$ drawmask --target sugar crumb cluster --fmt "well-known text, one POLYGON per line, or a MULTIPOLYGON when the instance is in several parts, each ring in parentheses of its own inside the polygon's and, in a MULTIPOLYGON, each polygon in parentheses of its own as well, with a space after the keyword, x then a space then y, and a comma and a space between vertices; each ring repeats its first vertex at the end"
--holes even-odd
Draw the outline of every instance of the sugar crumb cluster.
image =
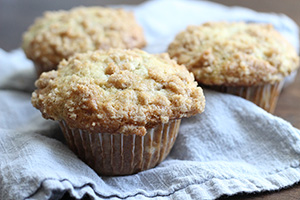
POLYGON ((28 58, 34 60, 35 64, 43 66, 44 70, 48 71, 55 68, 62 59, 67 58, 76 53, 85 52, 91 50, 115 48, 140 48, 144 47, 146 43, 142 29, 135 20, 133 13, 122 9, 117 9, 98 7, 78 7, 72 9, 69 11, 58 11, 46 12, 43 17, 38 18, 23 36, 23 44, 22 46, 28 58))
POLYGON ((32 102, 35 107, 41 110, 44 117, 56 120, 65 120, 72 127, 91 130, 93 132, 118 132, 126 134, 137 134, 144 135, 147 128, 150 128, 160 123, 166 123, 171 119, 186 117, 203 112, 205 104, 204 96, 201 88, 197 86, 193 76, 184 66, 176 64, 176 62, 170 59, 167 54, 159 55, 151 55, 141 50, 136 49, 132 50, 111 49, 109 50, 102 50, 80 54, 76 54, 67 61, 62 61, 59 66, 57 71, 52 71, 47 73, 43 73, 40 78, 36 82, 37 90, 33 93, 32 102))
POLYGON ((171 57, 175 59, 180 64, 185 64, 188 69, 194 73, 196 79, 204 84, 213 85, 253 85, 269 83, 273 83, 281 80, 297 68, 299 64, 299 59, 294 48, 286 41, 284 37, 275 30, 272 25, 264 24, 247 24, 243 22, 230 23, 228 22, 209 22, 199 26, 190 26, 184 31, 178 34, 173 42, 169 46, 168 51, 171 57))

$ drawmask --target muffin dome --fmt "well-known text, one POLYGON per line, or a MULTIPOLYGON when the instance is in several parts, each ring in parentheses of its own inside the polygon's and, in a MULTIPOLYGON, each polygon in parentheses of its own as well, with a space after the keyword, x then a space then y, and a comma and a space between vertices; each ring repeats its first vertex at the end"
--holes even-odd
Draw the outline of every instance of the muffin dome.
POLYGON ((285 39, 281 34, 274 29, 272 25, 258 24, 248 24, 241 22, 237 23, 217 22, 213 23, 206 23, 200 26, 190 26, 184 31, 178 34, 173 42, 169 46, 168 51, 171 57, 175 59, 180 64, 184 64, 195 76, 196 80, 203 84, 212 85, 222 85, 241 86, 260 85, 280 81, 287 76, 299 66, 299 59, 295 50, 285 39))
POLYGON ((191 116, 204 111, 205 101, 203 93, 201 88, 197 86, 193 76, 183 65, 179 65, 174 61, 169 58, 168 54, 152 55, 137 49, 131 50, 112 49, 108 50, 101 50, 80 54, 76 54, 67 61, 63 60, 59 65, 57 71, 52 71, 42 74, 36 82, 37 89, 32 95, 32 104, 41 111, 45 118, 64 121, 72 128, 77 128, 87 130, 91 132, 100 132, 144 135, 147 128, 151 128, 160 123, 167 123, 170 119, 174 119, 191 116))
POLYGON ((90 50, 117 48, 141 48, 145 46, 145 40, 142 29, 136 22, 133 13, 120 9, 116 9, 97 7, 79 7, 69 10, 71 11, 60 11, 46 12, 43 17, 39 18, 35 22, 23 36, 23 48, 28 58, 34 61, 36 64, 44 66, 48 71, 54 69, 63 58, 67 58, 75 53, 82 52, 86 52, 90 50))

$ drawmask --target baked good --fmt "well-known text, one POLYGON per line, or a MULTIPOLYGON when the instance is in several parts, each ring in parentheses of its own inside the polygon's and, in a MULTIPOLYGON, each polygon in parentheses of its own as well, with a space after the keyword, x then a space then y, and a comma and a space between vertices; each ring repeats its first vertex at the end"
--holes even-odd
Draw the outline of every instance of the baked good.
POLYGON ((146 44, 142 28, 137 23, 132 12, 126 11, 122 9, 117 9, 98 7, 79 7, 66 11, 61 10, 59 11, 45 12, 43 17, 37 19, 34 23, 23 36, 23 43, 22 47, 27 57, 33 61, 38 75, 45 71, 49 71, 57 68, 58 63, 63 59, 71 56, 75 53, 84 52, 91 50, 115 48, 142 48, 146 44))
POLYGON ((169 58, 168 54, 152 55, 140 50, 110 49, 78 54, 60 62, 57 71, 52 71, 42 74, 36 82, 37 89, 32 95, 32 105, 40 110, 44 118, 59 121, 68 144, 73 151, 99 174, 112 175, 130 174, 156 166, 167 156, 176 139, 181 118, 190 116, 204 111, 205 99, 201 88, 197 86, 193 76, 184 66, 178 64, 169 58))
POLYGON ((241 96, 255 103, 270 112, 273 112, 285 78, 295 71, 299 66, 299 58, 294 48, 285 39, 281 34, 274 29, 272 25, 238 22, 211 22, 196 26, 190 26, 184 31, 178 34, 172 43, 169 45, 168 50, 170 57, 176 60, 180 64, 184 64, 194 75, 196 80, 203 86, 220 91, 229 93, 241 96))

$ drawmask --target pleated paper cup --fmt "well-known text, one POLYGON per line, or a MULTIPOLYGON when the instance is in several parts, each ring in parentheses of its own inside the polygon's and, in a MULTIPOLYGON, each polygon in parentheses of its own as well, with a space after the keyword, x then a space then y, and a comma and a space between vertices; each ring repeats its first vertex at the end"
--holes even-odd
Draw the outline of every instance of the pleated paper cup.
POLYGON ((254 86, 203 86, 210 89, 221 92, 231 94, 242 97, 254 103, 268 112, 273 113, 276 107, 277 102, 285 81, 281 81, 273 84, 269 84, 254 86))
POLYGON ((125 175, 132 174, 155 167, 157 165, 164 160, 169 153, 175 141, 178 134, 181 119, 174 119, 165 124, 160 124, 153 128, 147 129, 147 133, 143 136, 133 135, 126 135, 118 133, 114 134, 106 133, 91 133, 85 130, 69 128, 67 124, 63 121, 59 122, 62 129, 69 148, 82 160, 98 173, 100 175, 125 175))

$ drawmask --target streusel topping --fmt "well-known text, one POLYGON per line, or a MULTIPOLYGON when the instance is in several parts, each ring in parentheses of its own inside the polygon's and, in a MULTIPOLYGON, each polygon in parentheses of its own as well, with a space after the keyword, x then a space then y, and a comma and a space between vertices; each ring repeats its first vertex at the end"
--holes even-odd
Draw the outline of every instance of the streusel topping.
POLYGON ((180 64, 184 64, 194 75, 197 81, 204 84, 221 85, 241 85, 239 86, 257 85, 279 81, 296 69, 299 65, 299 58, 294 48, 285 39, 282 35, 274 29, 272 25, 260 24, 248 24, 240 22, 236 23, 218 22, 212 22, 197 26, 190 26, 184 31, 178 34, 173 42, 169 46, 168 51, 171 57, 175 59, 180 64))
POLYGON ((61 11, 45 12, 44 16, 36 20, 35 22, 23 36, 23 48, 28 58, 44 66, 49 66, 49 70, 57 66, 60 61, 64 58, 67 58, 75 53, 82 52, 86 52, 89 50, 116 48, 141 48, 145 46, 145 40, 142 29, 137 23, 132 12, 130 12, 120 9, 116 9, 97 7, 78 7, 67 11, 61 11))
POLYGON ((200 113, 204 111, 205 104, 205 100, 202 89, 198 87, 192 74, 183 65, 179 65, 166 54, 152 55, 137 49, 131 50, 112 49, 108 50, 102 50, 80 54, 76 54, 67 61, 63 60, 59 65, 58 70, 43 73, 36 82, 37 89, 32 95, 32 104, 41 111, 44 117, 48 119, 59 120, 64 120, 72 128, 86 129, 92 132, 102 132, 144 135, 147 128, 151 128, 159 123, 166 123, 171 119, 186 117, 200 113))

